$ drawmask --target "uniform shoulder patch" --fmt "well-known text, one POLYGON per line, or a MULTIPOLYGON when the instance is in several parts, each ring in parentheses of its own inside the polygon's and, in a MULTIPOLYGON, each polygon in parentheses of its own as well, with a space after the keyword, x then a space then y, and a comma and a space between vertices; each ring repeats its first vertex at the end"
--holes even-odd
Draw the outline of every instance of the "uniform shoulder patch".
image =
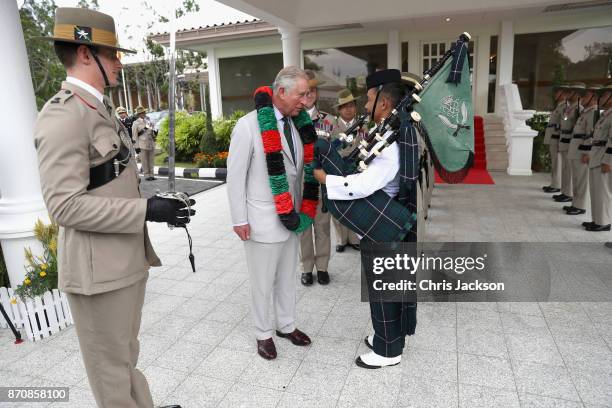
POLYGON ((74 93, 69 90, 66 90, 62 89, 52 97, 49 101, 49 103, 54 104, 63 104, 68 100, 74 96, 74 93))

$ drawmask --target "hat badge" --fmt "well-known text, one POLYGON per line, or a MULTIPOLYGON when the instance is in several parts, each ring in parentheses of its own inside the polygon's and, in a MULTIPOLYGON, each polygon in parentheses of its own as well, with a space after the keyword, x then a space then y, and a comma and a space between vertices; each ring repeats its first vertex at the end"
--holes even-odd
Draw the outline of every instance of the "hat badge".
POLYGON ((79 26, 75 26, 74 31, 74 39, 77 40, 91 42, 92 40, 91 36, 92 32, 92 31, 91 27, 79 26))

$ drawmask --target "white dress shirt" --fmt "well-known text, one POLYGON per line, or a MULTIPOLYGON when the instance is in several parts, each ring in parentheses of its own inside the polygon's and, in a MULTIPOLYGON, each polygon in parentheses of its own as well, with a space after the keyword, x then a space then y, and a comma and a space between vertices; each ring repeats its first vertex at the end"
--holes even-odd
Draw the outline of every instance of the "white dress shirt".
MULTIPOLYGON (((391 197, 395 197, 398 193, 399 189, 399 149, 397 143, 394 143, 382 150, 381 155, 375 158, 364 171, 344 177, 331 175, 327 175, 326 180, 326 185, 328 198, 334 200, 353 200, 366 197, 381 189, 391 197)), ((384 139, 376 144, 376 148, 380 148, 384 143, 384 139)), ((385 139, 394 133, 390 131, 384 135, 385 139)))
POLYGON ((67 76, 66 78, 66 82, 68 82, 79 87, 88 92, 94 96, 102 103, 103 103, 103 94, 101 93, 96 89, 90 85, 81 80, 71 76, 67 76))

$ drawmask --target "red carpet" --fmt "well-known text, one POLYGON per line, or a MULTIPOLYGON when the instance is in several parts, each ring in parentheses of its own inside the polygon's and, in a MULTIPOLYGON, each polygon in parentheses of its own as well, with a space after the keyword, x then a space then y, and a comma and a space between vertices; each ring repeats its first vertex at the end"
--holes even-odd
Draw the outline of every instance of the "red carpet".
MULTIPOLYGON (((483 117, 479 116, 474 116, 474 144, 475 150, 473 167, 469 171, 465 179, 459 184, 495 184, 487 170, 486 151, 485 146, 483 117)), ((435 183, 444 184, 446 182, 442 180, 436 172, 435 177, 435 183)))
MULTIPOLYGON (((469 171, 466 177, 460 184, 495 184, 494 181, 486 169, 477 169, 473 167, 469 171)), ((446 182, 442 180, 436 172, 435 175, 435 184, 446 184, 446 182)))

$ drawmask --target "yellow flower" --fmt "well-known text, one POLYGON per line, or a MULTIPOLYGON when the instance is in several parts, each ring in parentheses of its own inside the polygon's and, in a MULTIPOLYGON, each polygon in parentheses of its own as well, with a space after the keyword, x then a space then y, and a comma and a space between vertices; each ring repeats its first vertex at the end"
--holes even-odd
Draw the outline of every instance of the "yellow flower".
POLYGON ((40 266, 42 270, 46 270, 48 266, 46 265, 48 264, 44 263, 40 265, 40 266))
POLYGON ((48 274, 44 271, 42 271, 39 273, 40 277, 44 277, 48 274))
POLYGON ((25 286, 26 285, 30 285, 31 284, 31 280, 28 278, 27 277, 24 281, 25 286))
POLYGON ((17 304, 17 299, 15 297, 11 297, 10 302, 12 304, 17 304))

